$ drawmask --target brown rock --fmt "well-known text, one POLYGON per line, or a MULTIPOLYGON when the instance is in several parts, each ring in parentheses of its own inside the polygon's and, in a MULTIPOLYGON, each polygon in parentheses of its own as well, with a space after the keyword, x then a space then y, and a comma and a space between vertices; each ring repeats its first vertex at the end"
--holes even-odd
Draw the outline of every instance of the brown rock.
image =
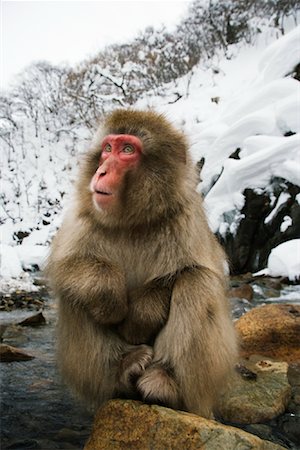
POLYGON ((282 284, 283 278, 279 278, 265 277, 265 276, 260 279, 260 284, 261 284, 269 288, 278 290, 279 292, 282 288, 282 284))
POLYGON ((202 418, 193 414, 177 411, 155 405, 147 405, 139 402, 126 400, 112 400, 103 406, 97 413, 92 434, 83 450, 131 449, 136 450, 145 450, 149 449, 162 450, 187 450, 204 449, 209 450, 232 449, 238 448, 245 449, 279 450, 283 447, 261 439, 242 430, 230 426, 226 426, 214 421, 202 418))
POLYGON ((244 360, 240 366, 244 367, 244 371, 238 370, 229 387, 220 399, 218 406, 218 413, 225 422, 249 424, 259 423, 271 420, 284 412, 291 398, 291 387, 288 381, 288 364, 284 362, 273 361, 253 355, 248 360, 244 360), (253 376, 243 376, 247 372, 253 376))
POLYGON ((241 356, 244 357, 254 354, 259 354, 283 361, 294 362, 300 361, 300 306, 296 305, 287 305, 273 304, 255 308, 243 315, 235 324, 240 341, 241 356))
POLYGON ((46 323, 45 317, 44 317, 42 312, 40 312, 36 314, 25 319, 19 323, 19 325, 24 326, 37 326, 42 325, 46 323))
POLYGON ((5 344, 0 344, 0 361, 3 362, 24 361, 30 360, 34 358, 34 356, 28 354, 22 350, 5 344))
POLYGON ((233 287, 229 292, 229 297, 234 298, 238 298, 245 299, 249 301, 252 301, 254 292, 252 286, 248 284, 244 284, 238 287, 233 287))

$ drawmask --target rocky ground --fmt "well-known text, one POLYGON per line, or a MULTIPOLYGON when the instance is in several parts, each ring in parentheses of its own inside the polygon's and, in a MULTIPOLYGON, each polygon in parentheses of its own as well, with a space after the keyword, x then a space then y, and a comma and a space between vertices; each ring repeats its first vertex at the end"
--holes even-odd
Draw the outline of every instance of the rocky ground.
POLYGON ((2 449, 81 449, 86 441, 86 450, 96 450, 101 448, 164 449, 200 448, 205 443, 207 449, 212 450, 221 448, 258 449, 300 448, 300 287, 286 284, 285 280, 265 278, 255 279, 249 274, 231 279, 230 300, 237 330, 241 341, 241 357, 229 390, 221 397, 216 417, 218 421, 208 421, 193 415, 154 406, 152 407, 134 402, 109 402, 98 414, 92 436, 89 440, 93 419, 92 415, 85 411, 70 396, 67 389, 61 382, 55 364, 55 338, 56 306, 43 287, 36 293, 17 292, 0 296, 0 313, 2 393, 2 449), (144 424, 142 433, 137 433, 136 423, 144 424), (115 427, 113 417, 118 417, 118 431, 115 427), (141 419, 146 413, 147 421, 141 419))

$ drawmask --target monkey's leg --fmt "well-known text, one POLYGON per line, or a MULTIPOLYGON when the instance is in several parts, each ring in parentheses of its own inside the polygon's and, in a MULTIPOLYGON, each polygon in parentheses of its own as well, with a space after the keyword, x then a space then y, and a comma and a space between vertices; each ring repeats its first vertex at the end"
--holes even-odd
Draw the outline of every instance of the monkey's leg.
POLYGON ((189 268, 180 274, 174 285, 168 322, 158 336, 154 345, 154 356, 153 363, 138 381, 138 387, 141 391, 144 399, 152 398, 164 401, 169 395, 170 399, 168 402, 170 406, 178 402, 178 397, 182 399, 184 409, 210 418, 216 397, 228 374, 232 371, 236 354, 236 341, 233 325, 229 314, 224 281, 212 271, 203 267, 189 268), (151 367, 172 368, 173 375, 169 374, 178 388, 179 395, 176 397, 176 390, 169 386, 168 394, 164 393, 167 383, 162 383, 162 376, 151 367))
POLYGON ((152 404, 154 403, 170 407, 176 409, 180 409, 182 406, 182 401, 180 397, 179 388, 172 374, 160 364, 153 365, 147 368, 143 375, 137 380, 137 389, 144 401, 152 404))

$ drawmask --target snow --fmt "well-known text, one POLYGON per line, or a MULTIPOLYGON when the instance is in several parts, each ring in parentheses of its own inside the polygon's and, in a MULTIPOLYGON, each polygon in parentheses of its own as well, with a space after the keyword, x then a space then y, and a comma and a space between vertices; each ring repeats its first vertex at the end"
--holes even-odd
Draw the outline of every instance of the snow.
POLYGON ((269 256, 268 261, 267 268, 255 274, 257 276, 263 275, 267 275, 273 277, 277 277, 281 276, 286 277, 292 281, 299 281, 300 277, 300 239, 295 239, 283 243, 274 248, 271 252, 269 256))
POLYGON ((241 158, 241 160, 227 159, 223 164, 224 169, 221 176, 218 181, 209 192, 205 199, 206 210, 207 210, 211 227, 213 231, 218 231, 220 220, 223 213, 235 209, 241 209, 244 203, 242 193, 246 187, 255 188, 265 185, 270 180, 272 175, 282 176, 285 168, 285 177, 288 181, 295 182, 300 186, 300 172, 297 173, 294 169, 297 164, 297 160, 300 156, 300 135, 296 135, 288 138, 284 141, 278 143, 246 157, 241 158), (284 162, 288 154, 291 159, 290 164, 292 169, 290 172, 284 162))
POLYGON ((280 207, 290 198, 290 194, 282 192, 279 197, 278 199, 275 207, 270 214, 266 217, 265 221, 265 225, 266 224, 272 221, 273 217, 275 217, 280 207))
POLYGON ((259 65, 261 76, 264 81, 268 81, 283 77, 291 72, 299 62, 300 46, 300 41, 299 37, 300 33, 300 28, 298 26, 280 39, 269 46, 263 53, 259 65))
POLYGON ((21 263, 19 259, 16 247, 13 247, 2 243, 1 248, 1 278, 6 279, 12 278, 16 278, 20 277, 23 271, 21 263))
POLYGON ((49 247, 44 245, 27 245, 13 246, 2 244, 1 247, 1 260, 0 275, 3 280, 6 280, 10 278, 18 278, 22 276, 25 270, 30 270, 35 266, 42 269, 44 265, 48 252, 49 247))
POLYGON ((291 217, 289 216, 284 216, 283 221, 281 224, 280 231, 283 233, 291 226, 293 222, 291 217))
MULTIPOLYGON (((182 128, 190 138, 191 157, 195 162, 205 157, 205 162, 201 175, 203 181, 198 187, 205 195, 205 206, 211 228, 223 235, 229 230, 233 235, 242 217, 241 212, 245 200, 243 194, 245 188, 262 188, 268 185, 273 176, 281 177, 300 187, 300 82, 290 77, 290 73, 299 62, 300 48, 300 26, 266 47, 266 35, 262 34, 256 45, 241 47, 231 46, 231 60, 219 55, 195 68, 192 73, 165 87, 165 96, 145 95, 134 105, 138 108, 152 107, 163 113, 176 125, 182 128), (233 216, 232 224, 225 223, 224 214, 233 216), (239 159, 228 158, 239 149, 239 159)), ((22 138, 22 145, 16 148, 20 153, 16 159, 14 177, 9 174, 13 163, 5 165, 2 186, 9 214, 14 218, 0 226, 1 238, 1 276, 0 291, 10 288, 12 279, 29 289, 35 289, 28 281, 28 273, 35 265, 41 268, 46 258, 49 244, 61 220, 61 208, 69 197, 65 194, 71 192, 71 183, 75 176, 78 154, 82 153, 90 136, 88 130, 82 130, 75 135, 63 133, 63 138, 58 139, 57 130, 38 137, 29 126, 22 138), (20 243, 16 239, 16 235, 20 230, 30 233, 20 243), (50 216, 40 217, 40 210, 48 209, 50 216), (20 159, 22 164, 16 163, 20 159)), ((299 240, 292 240, 272 249, 265 272, 273 276, 286 276, 293 280, 300 277, 300 259, 299 240)), ((271 221, 277 210, 287 199, 288 194, 282 193, 265 223, 271 221)), ((285 216, 281 225, 281 232, 285 232, 291 224, 291 217, 285 216)), ((11 157, 9 145, 5 151, 5 164, 11 157)), ((138 58, 144 58, 142 49, 138 58)), ((7 216, 3 208, 0 215, 7 216)), ((296 199, 300 204, 300 193, 296 199)))

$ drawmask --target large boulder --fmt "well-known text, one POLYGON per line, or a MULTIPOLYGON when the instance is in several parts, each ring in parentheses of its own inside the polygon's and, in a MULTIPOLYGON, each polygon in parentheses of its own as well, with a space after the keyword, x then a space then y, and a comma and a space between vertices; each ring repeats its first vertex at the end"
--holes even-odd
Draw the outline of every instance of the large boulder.
POLYGON ((126 400, 112 400, 103 406, 97 413, 92 434, 83 450, 131 449, 136 450, 145 450, 149 449, 162 450, 187 450, 204 449, 208 450, 235 449, 278 450, 284 448, 279 445, 261 439, 237 428, 224 425, 212 420, 208 420, 193 414, 177 411, 155 405, 147 405, 139 402, 126 400))
POLYGON ((230 385, 221 398, 218 407, 218 413, 225 422, 244 424, 262 423, 273 419, 277 417, 285 411, 291 397, 291 387, 288 381, 288 363, 273 361, 253 355, 249 360, 243 361, 230 385))
POLYGON ((255 308, 245 314, 237 321, 235 325, 240 342, 241 357, 246 357, 253 354, 268 356, 275 359, 288 362, 300 362, 300 305, 272 304, 255 308))

